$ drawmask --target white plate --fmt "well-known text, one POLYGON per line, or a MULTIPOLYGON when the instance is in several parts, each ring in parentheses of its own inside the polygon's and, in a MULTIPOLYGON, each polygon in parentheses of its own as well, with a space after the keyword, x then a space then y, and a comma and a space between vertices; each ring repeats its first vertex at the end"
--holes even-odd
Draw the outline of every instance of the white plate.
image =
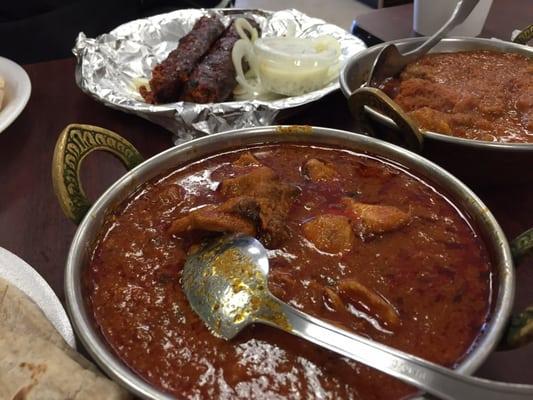
POLYGON ((37 271, 21 259, 12 253, 0 247, 0 277, 6 280, 15 286, 31 298, 43 312, 47 318, 71 347, 75 349, 75 339, 71 324, 61 303, 52 289, 45 280, 41 277, 37 271))
POLYGON ((23 68, 14 62, 1 56, 0 58, 0 75, 5 79, 5 92, 4 97, 0 111, 0 133, 10 125, 24 109, 29 99, 31 91, 31 83, 27 74, 23 68))

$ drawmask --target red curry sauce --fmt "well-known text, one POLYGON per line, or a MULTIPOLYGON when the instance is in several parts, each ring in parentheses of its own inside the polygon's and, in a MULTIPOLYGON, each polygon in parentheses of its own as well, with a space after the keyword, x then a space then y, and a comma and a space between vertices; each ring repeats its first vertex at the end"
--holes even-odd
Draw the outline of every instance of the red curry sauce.
POLYGON ((386 81, 381 87, 390 97, 394 99, 422 129, 463 138, 489 141, 526 143, 533 143, 533 58, 517 54, 478 50, 462 52, 429 54, 408 65, 397 78, 386 81))
POLYGON ((380 373, 278 330, 260 325, 247 328, 235 340, 227 341, 214 337, 190 308, 180 285, 180 274, 188 249, 206 236, 198 227, 182 234, 168 234, 168 228, 175 220, 189 215, 205 206, 224 202, 219 182, 250 172, 256 165, 247 166, 245 172, 234 162, 248 151, 261 165, 274 171, 276 178, 297 188, 285 220, 283 241, 270 249, 270 288, 274 294, 297 308, 350 330, 440 364, 452 366, 469 352, 486 323, 490 307, 492 274, 486 249, 463 215, 440 193, 424 182, 384 160, 337 149, 285 144, 239 150, 210 157, 166 173, 144 184, 108 217, 85 276, 86 291, 97 325, 116 354, 145 380, 178 398, 225 399, 239 398, 344 399, 398 399, 416 392, 413 388, 380 373), (346 210, 346 202, 387 207, 386 227, 377 219, 365 225, 346 210), (310 159, 321 162, 320 169, 307 169, 310 159), (336 243, 350 240, 351 246, 335 248, 336 243), (403 219, 391 229, 389 222, 398 216, 403 219), (331 248, 323 243, 329 237, 336 238, 331 248), (323 224, 325 216, 332 216, 333 225, 323 224), (318 225, 320 238, 309 234, 318 225), (340 231, 348 220, 350 231, 340 231))

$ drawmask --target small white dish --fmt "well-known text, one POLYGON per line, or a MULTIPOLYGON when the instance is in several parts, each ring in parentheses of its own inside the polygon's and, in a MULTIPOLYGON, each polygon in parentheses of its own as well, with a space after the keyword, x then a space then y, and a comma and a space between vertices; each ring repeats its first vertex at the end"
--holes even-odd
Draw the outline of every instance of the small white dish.
POLYGON ((72 348, 76 349, 76 344, 73 330, 67 315, 60 301, 52 289, 36 270, 16 255, 0 247, 0 277, 6 280, 16 287, 32 299, 42 311, 59 333, 72 348))
POLYGON ((5 80, 5 92, 2 107, 0 110, 0 133, 6 129, 18 116, 24 109, 29 99, 31 92, 31 83, 29 77, 23 68, 16 63, 4 57, 0 57, 0 76, 5 80))

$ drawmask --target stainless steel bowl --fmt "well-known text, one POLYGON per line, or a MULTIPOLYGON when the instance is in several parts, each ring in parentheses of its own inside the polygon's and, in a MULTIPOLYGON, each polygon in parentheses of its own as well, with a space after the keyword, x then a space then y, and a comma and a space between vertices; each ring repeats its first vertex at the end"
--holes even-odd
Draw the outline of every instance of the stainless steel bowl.
MULTIPOLYGON (((474 140, 461 138, 429 131, 421 131, 423 138, 423 145, 421 154, 443 166, 462 179, 474 184, 492 183, 525 182, 533 180, 533 143, 503 143, 474 140)), ((340 74, 340 82, 341 90, 347 98, 357 89, 365 84, 372 65, 379 51, 386 45, 390 43, 395 43, 401 52, 406 52, 416 47, 424 41, 425 37, 396 40, 371 47, 358 53, 349 59, 340 74)), ((475 50, 490 50, 494 51, 518 53, 533 58, 533 48, 529 46, 493 39, 458 37, 444 39, 429 52, 451 52, 475 50)), ((397 125, 385 114, 369 107, 365 107, 368 116, 383 128, 397 130, 397 125)))
MULTIPOLYGON (((457 371, 466 374, 472 373, 496 347, 505 329, 513 305, 515 276, 509 244, 500 227, 488 209, 472 191, 445 170, 418 155, 397 146, 366 136, 349 132, 324 128, 293 126, 272 126, 239 130, 208 136, 171 148, 136 166, 109 188, 89 210, 81 222, 70 247, 65 272, 65 291, 67 308, 76 332, 82 344, 105 372, 136 395, 150 399, 170 399, 170 397, 150 385, 134 373, 113 353, 95 325, 87 307, 84 293, 83 272, 88 264, 91 251, 107 214, 141 184, 167 170, 211 154, 249 145, 283 143, 303 143, 329 145, 380 156, 393 161, 439 188, 470 218, 487 245, 497 277, 493 311, 489 322, 472 352, 457 365, 457 371)), ((131 166, 138 162, 138 154, 129 143, 115 134, 100 128, 84 125, 71 125, 63 131, 55 151, 53 168, 54 186, 64 209, 74 219, 80 216, 76 211, 84 208, 87 204, 77 177, 72 174, 84 157, 93 149, 106 148, 119 156, 131 166)))

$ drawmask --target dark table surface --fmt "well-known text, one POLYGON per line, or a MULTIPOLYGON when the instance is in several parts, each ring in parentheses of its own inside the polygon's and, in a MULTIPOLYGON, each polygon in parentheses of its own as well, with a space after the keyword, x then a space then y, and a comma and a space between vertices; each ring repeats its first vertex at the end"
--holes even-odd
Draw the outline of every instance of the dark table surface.
MULTIPOLYGON (((66 257, 76 226, 63 215, 54 195, 51 178, 51 165, 54 146, 59 133, 67 124, 76 122, 101 126, 121 134, 136 146, 144 156, 149 157, 171 146, 171 135, 162 128, 137 117, 107 108, 82 93, 74 83, 74 59, 64 59, 55 61, 24 66, 30 77, 33 87, 30 101, 21 116, 5 131, 0 134, 0 246, 12 251, 34 267, 48 282, 63 302, 63 274, 66 257)), ((533 185, 525 186, 508 186, 489 189, 473 188, 494 213, 509 238, 533 226, 533 185)), ((508 381, 533 383, 533 344, 527 348, 492 354, 478 372, 479 376, 508 381)), ((353 124, 343 95, 338 91, 316 102, 284 122, 322 126, 351 130, 353 124)), ((92 153, 84 163, 82 170, 82 179, 89 196, 94 199, 108 186, 125 172, 121 164, 114 158, 104 153, 92 153)), ((533 259, 529 258, 518 270, 517 308, 522 308, 533 299, 531 292, 533 285, 533 259)))
MULTIPOLYGON (((374 10, 359 16, 354 20, 355 29, 360 31, 359 34, 363 35, 367 33, 372 37, 381 41, 389 41, 408 37, 417 36, 412 28, 413 14, 413 3, 374 10)), ((484 28, 479 36, 491 38, 494 37, 506 40, 510 40, 512 31, 517 29, 521 30, 533 23, 533 1, 529 0, 493 0, 484 28)))

